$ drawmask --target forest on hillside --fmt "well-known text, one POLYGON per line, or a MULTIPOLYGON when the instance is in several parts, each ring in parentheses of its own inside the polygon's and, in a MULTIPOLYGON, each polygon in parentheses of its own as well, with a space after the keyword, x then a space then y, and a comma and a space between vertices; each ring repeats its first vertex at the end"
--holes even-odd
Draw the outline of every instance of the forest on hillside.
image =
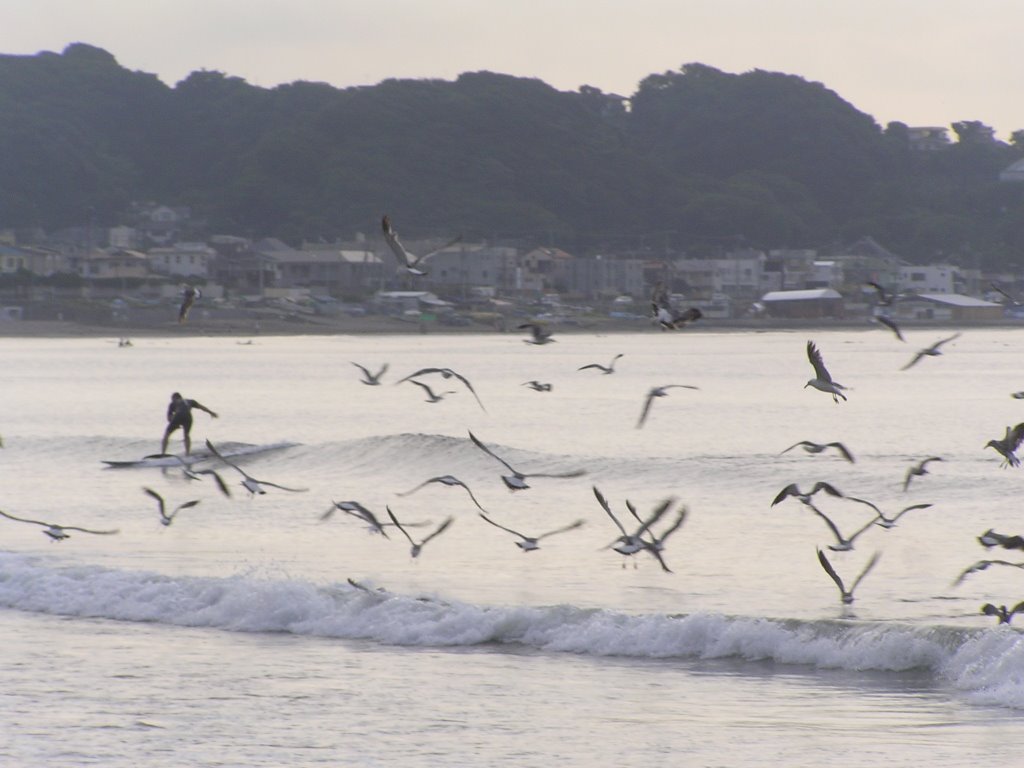
POLYGON ((407 238, 462 232, 466 238, 558 246, 579 254, 610 252, 713 253, 739 244, 762 248, 824 248, 869 235, 912 262, 946 261, 993 268, 1017 263, 1024 248, 1024 185, 999 181, 999 171, 1024 156, 1024 131, 1015 132, 1010 143, 977 139, 985 125, 974 119, 950 123, 954 141, 942 151, 913 151, 904 123, 879 124, 824 86, 792 75, 763 71, 731 74, 697 63, 648 77, 627 97, 585 86, 574 92, 558 91, 539 80, 486 72, 465 73, 454 80, 388 80, 372 86, 342 88, 306 81, 262 89, 222 72, 196 71, 171 88, 154 75, 125 69, 105 50, 76 43, 60 53, 0 57, 0 229, 58 228, 92 222, 103 227, 121 223, 133 200, 189 207, 212 233, 279 237, 287 241, 346 239, 375 227, 383 211, 391 212, 407 238))

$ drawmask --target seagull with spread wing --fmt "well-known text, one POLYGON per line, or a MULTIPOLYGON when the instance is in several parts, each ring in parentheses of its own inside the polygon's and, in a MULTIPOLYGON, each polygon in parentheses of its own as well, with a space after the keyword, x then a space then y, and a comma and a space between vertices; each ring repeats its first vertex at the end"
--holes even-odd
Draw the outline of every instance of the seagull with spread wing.
POLYGON ((1021 463, 1015 452, 1024 440, 1024 421, 1012 427, 1007 426, 1004 438, 1000 440, 995 439, 989 440, 984 447, 991 447, 1004 457, 1004 461, 1001 466, 1004 468, 1007 466, 1017 467, 1021 463))
POLYGON ((595 369, 606 375, 611 374, 615 372, 615 364, 617 360, 624 356, 622 352, 615 355, 607 366, 597 363, 593 363, 582 366, 576 369, 580 371, 590 369, 595 369))
POLYGON ((482 512, 487 512, 478 501, 468 486, 462 481, 451 475, 443 475, 429 478, 410 490, 396 495, 402 497, 410 495, 421 489, 429 484, 437 483, 451 487, 457 486, 462 488, 466 491, 473 502, 482 512))
POLYGON ((585 470, 575 470, 564 473, 521 473, 510 465, 507 461, 500 457, 480 441, 473 433, 469 431, 469 437, 477 447, 506 467, 511 474, 500 476, 509 490, 516 491, 531 487, 525 482, 526 478, 538 477, 551 478, 575 478, 586 474, 585 470))
POLYGON ((909 468, 906 473, 903 487, 904 493, 908 490, 911 480, 916 476, 923 476, 929 474, 926 468, 930 462, 939 461, 944 461, 943 457, 933 456, 924 459, 917 464, 909 468))
POLYGON ((901 370, 906 370, 913 366, 924 357, 929 356, 938 356, 942 354, 941 347, 947 343, 952 341, 962 335, 958 332, 952 336, 937 341, 929 347, 918 351, 915 355, 901 370))
POLYGON ((839 398, 848 399, 842 392, 846 387, 833 380, 824 363, 820 352, 814 343, 809 340, 806 347, 807 355, 815 374, 814 378, 807 381, 804 388, 809 386, 832 395, 834 401, 838 403, 839 398))
POLYGON ((387 370, 389 366, 386 362, 376 374, 371 373, 368 369, 359 363, 351 362, 351 364, 359 369, 363 375, 361 382, 366 385, 376 386, 381 384, 380 379, 387 370))
POLYGON ((832 442, 821 444, 806 440, 804 440, 790 446, 779 454, 779 456, 797 447, 802 447, 808 454, 819 454, 829 448, 835 448, 842 456, 846 460, 851 463, 855 463, 855 460, 851 452, 840 442, 832 442))
POLYGON ((110 530, 95 530, 74 526, 69 526, 22 518, 10 514, 0 510, 0 515, 11 520, 43 526, 44 530, 42 532, 54 542, 58 542, 71 537, 66 531, 73 531, 97 535, 111 535, 120 533, 118 529, 110 530))
POLYGON ((575 529, 581 527, 586 521, 579 519, 570 524, 535 537, 527 536, 494 521, 482 513, 478 513, 481 518, 490 524, 519 538, 515 543, 523 552, 529 552, 539 549, 539 542, 543 539, 553 535, 575 529))
POLYGON ((194 507, 200 503, 200 500, 191 500, 178 505, 174 509, 169 515, 166 511, 165 500, 159 493, 148 487, 143 487, 143 491, 157 501, 161 524, 165 526, 171 525, 177 513, 183 509, 194 507))
POLYGON ((457 243, 462 239, 461 235, 454 238, 442 247, 421 256, 414 256, 407 251, 400 241, 392 225, 388 215, 384 215, 382 219, 382 230, 385 241, 399 262, 410 274, 421 277, 429 273, 419 265, 438 253, 457 243))
POLYGON ((876 552, 871 558, 848 590, 822 550, 818 549, 817 552, 819 561, 822 567, 835 583, 840 591, 841 599, 844 604, 848 605, 854 602, 854 592, 859 584, 863 579, 874 567, 880 558, 880 553, 876 552))
POLYGON ((415 378, 419 376, 435 373, 439 373, 444 379, 455 378, 459 380, 474 396, 483 411, 487 412, 482 402, 468 379, 450 368, 433 368, 423 368, 411 374, 396 382, 397 385, 415 378))
POLYGON ((249 491, 251 495, 261 495, 267 493, 262 486, 267 486, 290 492, 304 492, 308 490, 304 488, 293 488, 284 486, 264 480, 258 480, 247 473, 238 466, 224 457, 215 447, 208 438, 206 444, 211 453, 227 465, 231 467, 241 474, 243 478, 241 485, 249 491))
POLYGON ((642 428, 647 418, 653 402, 654 398, 665 397, 668 395, 667 390, 673 388, 685 388, 695 390, 699 390, 697 386, 677 384, 657 386, 650 389, 647 394, 640 416, 635 428, 642 428))
POLYGON ((412 558, 417 558, 421 552, 422 548, 431 540, 445 531, 450 526, 454 519, 451 515, 444 521, 431 533, 420 542, 415 542, 407 531, 398 520, 388 506, 386 507, 389 517, 394 524, 405 536, 411 544, 411 548, 410 553, 412 558))

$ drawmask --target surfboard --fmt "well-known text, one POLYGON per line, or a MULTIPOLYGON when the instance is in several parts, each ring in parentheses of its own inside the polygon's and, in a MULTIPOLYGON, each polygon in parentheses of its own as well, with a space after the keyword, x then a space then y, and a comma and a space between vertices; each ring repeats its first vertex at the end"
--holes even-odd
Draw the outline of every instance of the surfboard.
MULTIPOLYGON (((152 455, 135 460, 100 460, 109 468, 119 468, 175 467, 183 464, 190 465, 216 458, 209 451, 199 450, 186 456, 164 455, 152 455)), ((221 454, 226 458, 246 456, 294 446, 296 443, 283 442, 271 444, 260 445, 244 444, 238 444, 220 450, 221 454)))

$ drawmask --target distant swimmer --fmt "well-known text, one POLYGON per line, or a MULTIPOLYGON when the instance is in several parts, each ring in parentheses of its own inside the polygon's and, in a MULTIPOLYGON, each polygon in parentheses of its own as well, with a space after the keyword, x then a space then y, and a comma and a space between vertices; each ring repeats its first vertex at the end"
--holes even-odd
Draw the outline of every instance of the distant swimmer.
POLYGON ((182 428, 186 456, 190 454, 191 446, 190 432, 192 425, 192 409, 198 409, 209 414, 214 418, 218 418, 218 414, 194 400, 183 398, 180 393, 176 392, 172 394, 167 411, 167 419, 168 423, 161 442, 161 454, 166 453, 168 441, 172 433, 177 429, 182 428))
POLYGON ((182 296, 182 303, 179 310, 178 323, 183 324, 187 318, 189 312, 195 301, 201 298, 201 291, 197 288, 188 284, 184 290, 182 296))

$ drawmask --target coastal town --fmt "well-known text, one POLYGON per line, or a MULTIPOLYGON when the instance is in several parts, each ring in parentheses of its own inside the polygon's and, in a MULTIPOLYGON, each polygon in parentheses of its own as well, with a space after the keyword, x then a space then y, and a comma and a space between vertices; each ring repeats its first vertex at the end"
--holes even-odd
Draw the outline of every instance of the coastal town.
POLYGON ((376 319, 380 329, 483 328, 505 330, 529 318, 557 325, 593 327, 601 323, 637 324, 649 320, 652 291, 659 290, 676 310, 695 306, 705 318, 729 324, 781 321, 859 322, 883 314, 906 323, 1009 323, 1024 321, 1024 307, 1016 300, 1021 280, 1015 272, 992 273, 954 263, 910 264, 869 236, 824 250, 763 250, 741 243, 722 245, 711 256, 669 252, 642 243, 619 252, 578 255, 553 247, 469 241, 445 238, 404 240, 410 253, 433 253, 426 276, 411 275, 393 257, 379 231, 360 233, 346 242, 305 242, 293 247, 278 239, 204 234, 186 209, 148 203, 134 207, 131 225, 103 228, 91 225, 50 233, 0 232, 0 323, 56 321, 114 328, 157 328, 176 325, 175 310, 185 286, 198 286, 203 297, 194 316, 196 326, 256 332, 274 321, 329 330, 376 319))

